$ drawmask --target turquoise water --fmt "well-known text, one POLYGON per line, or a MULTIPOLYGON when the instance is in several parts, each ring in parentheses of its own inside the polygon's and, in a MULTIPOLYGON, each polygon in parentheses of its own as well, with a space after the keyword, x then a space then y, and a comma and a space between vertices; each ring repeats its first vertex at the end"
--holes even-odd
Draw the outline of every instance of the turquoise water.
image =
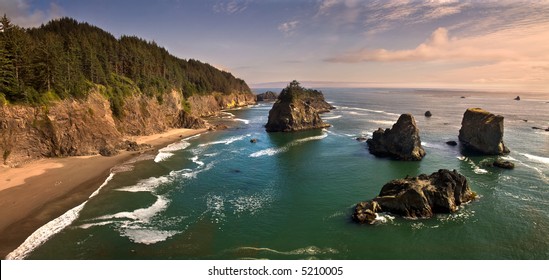
POLYGON ((245 109, 226 112, 222 121, 234 127, 225 131, 209 132, 172 145, 147 160, 133 164, 133 170, 115 174, 101 190, 82 207, 77 218, 55 235, 46 234, 35 240, 36 244, 48 240, 27 254, 28 259, 367 259, 549 259, 549 132, 532 130, 531 126, 549 126, 549 104, 544 100, 523 98, 519 103, 505 96, 476 93, 373 89, 325 89, 325 96, 337 109, 321 116, 333 126, 329 129, 296 133, 266 133, 263 128, 272 104, 264 103, 245 109), (464 206, 458 213, 441 215, 425 220, 409 220, 387 215, 383 223, 372 226, 354 224, 349 217, 356 202, 376 197, 384 183, 396 178, 434 172, 441 168, 456 169, 468 178, 472 189, 480 195, 480 199, 464 206), (513 171, 484 166, 496 157, 478 156, 462 157, 459 148, 446 145, 447 140, 456 140, 463 113, 467 107, 480 107, 505 117, 505 142, 512 152, 506 157, 517 164, 513 171), (366 144, 355 140, 359 135, 369 135, 379 127, 389 127, 405 111, 415 115, 427 155, 421 162, 403 162, 376 158, 368 153, 366 144), (422 113, 429 109, 434 116, 426 119, 422 113), (251 138, 258 138, 257 143, 249 143, 251 138))

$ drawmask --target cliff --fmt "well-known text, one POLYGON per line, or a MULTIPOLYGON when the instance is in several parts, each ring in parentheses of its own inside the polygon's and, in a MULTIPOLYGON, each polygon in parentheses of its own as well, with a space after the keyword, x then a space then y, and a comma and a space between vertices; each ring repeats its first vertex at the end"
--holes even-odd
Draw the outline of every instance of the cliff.
POLYGON ((374 132, 372 138, 367 140, 369 150, 371 154, 382 157, 389 157, 401 160, 421 160, 426 154, 422 147, 418 129, 414 117, 410 114, 402 114, 399 118, 397 122, 393 125, 391 129, 388 128, 384 130, 381 128, 374 132))
POLYGON ((100 150, 105 156, 116 153, 115 147, 124 147, 122 142, 125 136, 147 135, 163 132, 172 128, 204 128, 208 125, 201 117, 217 115, 220 110, 255 104, 256 98, 245 82, 206 63, 191 59, 186 60, 175 57, 153 42, 148 42, 134 36, 122 36, 118 39, 100 28, 68 18, 54 20, 38 28, 26 29, 13 25, 5 15, 2 21, 3 29, 0 33, 0 51, 4 56, 1 78, 4 82, 0 86, 0 150, 5 164, 16 165, 42 157, 60 157, 97 154, 100 150), (18 53, 15 37, 25 42, 24 52, 18 53))
POLYGON ((459 132, 459 139, 466 150, 491 155, 499 155, 509 153, 509 149, 503 144, 504 126, 504 117, 499 115, 495 115, 480 108, 468 108, 464 114, 462 121, 462 126, 459 132))
POLYGON ((183 108, 184 101, 182 95, 174 91, 164 95, 162 104, 155 98, 150 98, 143 95, 136 95, 126 98, 122 107, 121 116, 114 116, 109 100, 95 90, 84 100, 64 100, 45 106, 8 105, 0 107, 0 150, 3 156, 3 163, 14 166, 44 157, 57 157, 91 155, 98 154, 100 150, 106 147, 110 148, 119 146, 126 136, 148 135, 163 132, 172 128, 207 128, 207 123, 199 117, 217 114, 220 110, 254 103, 253 94, 249 93, 227 95, 217 99, 214 95, 201 96, 189 99, 188 104, 192 113, 186 112, 183 108), (211 102, 201 102, 206 100, 211 102))
POLYGON ((321 92, 300 87, 298 82, 292 81, 281 93, 269 113, 268 122, 265 127, 267 132, 287 132, 323 128, 330 126, 323 122, 319 115, 320 112, 325 112, 327 107, 332 108, 325 100, 321 92))

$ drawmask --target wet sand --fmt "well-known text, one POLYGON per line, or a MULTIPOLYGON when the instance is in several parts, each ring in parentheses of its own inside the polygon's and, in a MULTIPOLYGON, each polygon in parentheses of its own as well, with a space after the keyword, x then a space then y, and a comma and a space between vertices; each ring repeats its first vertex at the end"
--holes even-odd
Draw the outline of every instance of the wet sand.
MULTIPOLYGON (((93 156, 46 159, 39 160, 16 168, 0 167, 0 256, 3 258, 17 247, 38 228, 88 199, 91 194, 104 182, 111 172, 112 168, 136 157, 144 152, 123 152, 113 157, 93 156)), ((205 129, 196 130, 186 129, 174 129, 164 133, 146 136, 128 137, 129 140, 152 145, 154 147, 144 153, 154 154, 161 148, 180 139, 205 132, 205 129)))

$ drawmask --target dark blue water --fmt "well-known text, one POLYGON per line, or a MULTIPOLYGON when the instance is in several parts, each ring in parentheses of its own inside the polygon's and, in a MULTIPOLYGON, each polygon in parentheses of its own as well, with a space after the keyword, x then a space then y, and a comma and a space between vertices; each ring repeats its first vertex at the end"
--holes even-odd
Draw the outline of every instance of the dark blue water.
POLYGON ((147 160, 133 164, 133 171, 118 173, 71 218, 67 217, 53 223, 62 230, 51 236, 54 227, 46 228, 44 234, 29 242, 36 245, 47 239, 40 247, 29 246, 27 258, 33 259, 397 259, 549 259, 549 132, 532 130, 531 126, 549 126, 549 105, 546 100, 523 98, 519 103, 504 95, 484 93, 374 89, 325 89, 325 96, 337 109, 321 116, 333 126, 328 129, 295 133, 266 133, 263 128, 272 104, 266 103, 245 109, 226 112, 222 121, 232 125, 230 130, 206 133, 172 145, 147 160), (396 178, 434 172, 441 168, 456 169, 468 178, 472 189, 481 197, 453 214, 439 215, 429 220, 408 220, 388 215, 381 217, 382 222, 373 226, 353 224, 349 218, 356 202, 376 197, 384 183, 396 178), (517 164, 515 170, 503 170, 487 166, 496 156, 463 157, 458 148, 444 144, 449 140, 456 140, 463 114, 468 107, 480 107, 505 117, 505 144, 513 151, 505 158, 517 164), (415 115, 427 156, 421 162, 403 162, 376 158, 368 153, 366 144, 355 140, 356 136, 369 135, 379 127, 390 127, 402 112, 415 115), (426 119, 422 113, 429 109, 434 116, 426 119), (257 143, 249 143, 252 138, 258 139, 257 143))

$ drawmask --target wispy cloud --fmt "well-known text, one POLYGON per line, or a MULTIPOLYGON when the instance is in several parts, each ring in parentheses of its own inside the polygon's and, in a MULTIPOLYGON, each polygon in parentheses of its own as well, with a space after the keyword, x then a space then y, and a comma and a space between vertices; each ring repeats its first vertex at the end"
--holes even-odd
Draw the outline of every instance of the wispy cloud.
POLYGON ((47 9, 42 10, 36 9, 32 9, 27 0, 11 0, 7 1, 3 0, 0 3, 0 11, 5 14, 10 18, 12 22, 20 26, 25 27, 36 27, 52 19, 61 17, 64 13, 61 7, 56 4, 52 2, 47 9))
POLYGON ((292 20, 294 21, 290 21, 282 23, 278 26, 278 30, 283 33, 287 36, 292 35, 294 34, 295 30, 298 26, 299 25, 299 21, 297 20, 292 20))
POLYGON ((454 25, 462 24, 467 29, 473 28, 480 32, 498 26, 504 28, 518 21, 548 21, 549 1, 509 0, 495 1, 453 0, 384 0, 361 1, 357 0, 321 0, 317 6, 316 17, 329 22, 336 26, 345 26, 353 23, 356 28, 362 29, 365 35, 373 35, 407 26, 427 23, 432 24, 445 25, 450 23, 454 25))
POLYGON ((247 9, 250 1, 248 0, 232 0, 230 1, 221 1, 216 3, 213 7, 214 12, 219 13, 224 13, 229 15, 236 14, 242 12, 247 9))
POLYGON ((512 59, 515 55, 514 51, 502 48, 486 48, 480 45, 471 45, 471 40, 461 40, 456 38, 450 39, 448 34, 448 30, 444 28, 437 28, 427 40, 413 49, 397 50, 393 51, 385 49, 369 49, 365 48, 326 59, 329 62, 355 63, 360 62, 387 62, 420 61, 451 60, 470 61, 497 61, 501 60, 512 59))

